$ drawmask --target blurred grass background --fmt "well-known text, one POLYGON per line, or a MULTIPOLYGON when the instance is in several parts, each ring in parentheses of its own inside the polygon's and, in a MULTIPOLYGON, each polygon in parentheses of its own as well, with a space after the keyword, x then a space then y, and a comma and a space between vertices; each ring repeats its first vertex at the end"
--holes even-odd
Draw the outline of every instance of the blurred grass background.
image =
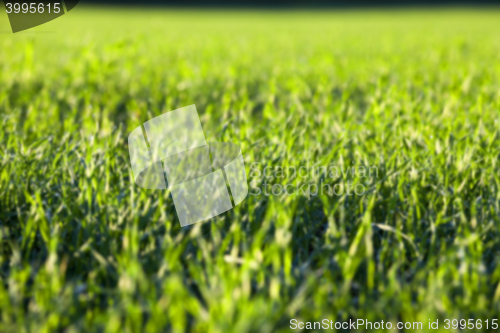
MULTIPOLYGON (((160 8, 79 7, 61 18, 26 32, 11 35, 6 15, 0 15, 0 280, 0 331, 5 332, 120 332, 196 331, 201 332, 254 332, 289 331, 290 318, 305 321, 363 319, 374 321, 422 321, 425 327, 429 319, 494 319, 500 312, 500 223, 499 208, 500 12, 499 8, 285 11, 188 10, 160 8), (239 207, 211 221, 181 229, 169 193, 139 189, 133 184, 126 139, 130 131, 153 116, 195 103, 208 141, 230 141, 241 145, 249 175, 252 162, 263 166, 338 165, 376 165, 380 173, 366 185, 369 190, 362 196, 249 196, 239 207)), ((321 182, 321 176, 314 175, 307 179, 256 179, 270 183, 321 182)))

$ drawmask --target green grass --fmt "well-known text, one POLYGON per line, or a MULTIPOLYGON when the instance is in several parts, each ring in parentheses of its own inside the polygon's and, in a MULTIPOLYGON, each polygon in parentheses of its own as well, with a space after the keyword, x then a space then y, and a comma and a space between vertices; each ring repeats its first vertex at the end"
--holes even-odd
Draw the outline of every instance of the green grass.
POLYGON ((205 11, 78 7, 68 15, 24 33, 10 34, 6 15, 0 13, 0 124, 0 332, 88 331, 125 332, 191 331, 204 332, 288 332, 292 317, 304 321, 363 319, 374 321, 422 321, 425 328, 429 320, 460 319, 494 319, 500 314, 500 134, 500 9, 458 9, 363 11, 205 11), (237 208, 211 221, 181 229, 168 192, 140 189, 133 184, 127 145, 128 133, 143 122, 162 113, 191 104, 196 104, 208 141, 233 141, 241 146, 249 177, 252 163, 268 166, 334 165, 377 166, 378 177, 349 179, 310 175, 306 178, 249 178, 271 184, 363 183, 368 191, 362 196, 251 195, 237 208))

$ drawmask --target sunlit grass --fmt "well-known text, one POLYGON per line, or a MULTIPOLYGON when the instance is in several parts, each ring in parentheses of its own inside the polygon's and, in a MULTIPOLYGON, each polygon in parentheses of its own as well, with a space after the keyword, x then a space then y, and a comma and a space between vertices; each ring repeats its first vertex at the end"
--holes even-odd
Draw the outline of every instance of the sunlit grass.
MULTIPOLYGON (((98 331, 121 332, 196 331, 200 332, 289 331, 290 318, 306 321, 364 319, 375 321, 422 321, 426 325, 429 319, 494 319, 500 312, 500 221, 499 210, 500 12, 496 9, 475 10, 315 11, 205 11, 154 9, 123 9, 78 7, 68 15, 22 34, 0 34, 0 230, 1 238, 0 331, 98 331), (170 197, 163 191, 141 190, 132 183, 126 137, 130 131, 156 115, 195 103, 208 141, 230 141, 241 145, 249 176, 252 167, 313 165, 376 166, 378 177, 360 180, 368 189, 363 196, 282 196, 250 195, 239 207, 211 221, 181 229, 170 197)), ((330 179, 318 174, 303 179, 250 177, 256 184, 343 183, 352 179, 330 179)), ((0 30, 8 31, 6 16, 0 14, 0 30)))

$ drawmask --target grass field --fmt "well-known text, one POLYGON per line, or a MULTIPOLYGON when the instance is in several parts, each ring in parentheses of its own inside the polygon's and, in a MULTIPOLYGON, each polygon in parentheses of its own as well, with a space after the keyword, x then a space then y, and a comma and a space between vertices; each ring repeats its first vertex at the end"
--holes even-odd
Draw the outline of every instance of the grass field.
POLYGON ((500 317, 500 120, 500 9, 438 9, 311 11, 212 11, 89 7, 81 6, 59 19, 20 34, 9 34, 7 16, 0 13, 0 282, 0 332, 187 332, 289 332, 291 319, 302 321, 365 319, 370 321, 423 322, 439 320, 441 332, 445 319, 481 319, 486 332, 485 321, 500 317), (127 145, 127 134, 152 116, 195 103, 208 141, 230 141, 241 145, 252 187, 250 196, 237 208, 210 221, 181 229, 171 198, 166 191, 142 190, 133 184, 127 145), (332 176, 309 172, 306 177, 264 177, 263 167, 296 167, 308 165, 371 166, 378 171, 373 177, 332 176), (297 193, 290 195, 257 194, 255 189, 266 185, 343 184, 350 182, 365 187, 363 195, 297 193))

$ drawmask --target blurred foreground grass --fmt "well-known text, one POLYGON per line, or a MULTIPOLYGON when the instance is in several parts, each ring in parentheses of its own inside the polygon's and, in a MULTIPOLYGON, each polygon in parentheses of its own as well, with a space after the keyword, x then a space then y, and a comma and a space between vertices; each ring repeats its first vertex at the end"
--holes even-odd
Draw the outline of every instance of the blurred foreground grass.
POLYGON ((425 329, 429 319, 494 319, 500 312, 499 119, 500 103, 500 10, 417 10, 296 12, 292 11, 204 11, 81 7, 53 22, 19 34, 10 34, 6 15, 0 15, 0 266, 0 332, 86 331, 135 332, 145 331, 252 332, 288 331, 291 318, 306 321, 364 319, 375 321, 422 321, 425 329), (252 194, 237 208, 211 221, 181 229, 169 193, 139 189, 132 183, 126 139, 129 132, 143 122, 162 113, 196 103, 208 141, 231 141, 241 145, 253 188, 270 184, 364 183, 365 195, 272 196, 252 194), (303 178, 259 178, 256 171, 268 166, 376 166, 379 175, 371 179, 330 178, 315 173, 303 178))

